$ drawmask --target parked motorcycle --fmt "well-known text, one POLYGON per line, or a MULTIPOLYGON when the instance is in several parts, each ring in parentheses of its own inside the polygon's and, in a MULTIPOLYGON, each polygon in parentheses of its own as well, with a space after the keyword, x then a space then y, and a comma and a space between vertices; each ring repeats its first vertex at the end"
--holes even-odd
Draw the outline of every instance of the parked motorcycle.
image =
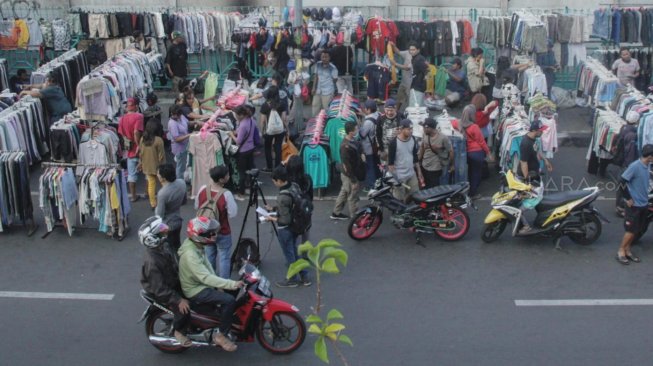
MULTIPOLYGON (((249 263, 245 263, 238 273, 245 284, 241 289, 236 291, 236 308, 231 332, 235 342, 253 342, 255 337, 263 348, 273 354, 287 354, 291 353, 300 347, 304 341, 306 334, 306 327, 297 307, 283 301, 273 298, 269 280, 263 276, 255 266, 249 263)), ((145 329, 150 343, 159 350, 168 353, 180 353, 186 350, 174 337, 173 320, 173 313, 165 306, 156 302, 151 295, 141 291, 141 297, 150 304, 144 312, 140 322, 145 320, 145 329)), ((218 330, 220 314, 219 309, 212 306, 195 306, 191 305, 191 320, 187 335, 194 347, 213 346, 213 332, 218 330)))
POLYGON ((490 243, 498 239, 509 223, 513 223, 512 236, 548 236, 557 240, 565 235, 578 244, 587 245, 594 243, 600 236, 602 229, 602 221, 609 222, 591 205, 599 195, 599 187, 592 187, 580 190, 543 195, 543 187, 538 188, 539 192, 535 191, 534 187, 515 178, 510 170, 505 175, 507 186, 493 195, 491 203, 492 209, 485 219, 481 237, 484 242, 490 243), (531 225, 532 229, 526 232, 520 232, 522 211, 521 207, 527 199, 540 201, 534 204, 537 215, 534 221, 531 225))
POLYGON ((407 204, 395 198, 392 193, 393 188, 402 186, 392 174, 386 172, 382 178, 377 179, 375 186, 367 195, 372 204, 358 211, 351 220, 348 229, 348 233, 351 238, 358 241, 370 238, 379 228, 383 220, 383 207, 391 211, 391 222, 399 229, 409 229, 417 232, 417 244, 421 241, 420 233, 433 233, 440 238, 446 241, 457 241, 464 237, 468 231, 470 226, 468 214, 463 210, 471 204, 471 200, 468 196, 469 183, 465 182, 452 185, 445 185, 419 191, 413 194, 411 203, 407 204))

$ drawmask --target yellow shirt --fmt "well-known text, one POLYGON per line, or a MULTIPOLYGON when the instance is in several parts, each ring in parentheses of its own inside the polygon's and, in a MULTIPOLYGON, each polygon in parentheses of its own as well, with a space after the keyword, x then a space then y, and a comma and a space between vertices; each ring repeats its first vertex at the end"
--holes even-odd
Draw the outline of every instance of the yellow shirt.
POLYGON ((19 30, 19 35, 17 43, 17 47, 20 48, 26 48, 30 37, 29 32, 29 30, 25 20, 23 19, 18 19, 14 21, 16 26, 19 30))
POLYGON ((426 88, 425 92, 433 94, 434 93, 435 85, 435 77, 437 73, 437 67, 434 65, 429 65, 428 69, 428 73, 426 81, 426 88))

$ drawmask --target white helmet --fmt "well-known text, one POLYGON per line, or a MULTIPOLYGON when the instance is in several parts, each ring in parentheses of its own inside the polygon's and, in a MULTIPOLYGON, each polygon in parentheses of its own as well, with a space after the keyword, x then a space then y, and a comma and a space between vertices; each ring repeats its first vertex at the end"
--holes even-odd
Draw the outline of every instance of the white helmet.
POLYGON ((145 220, 145 221, 138 230, 138 234, 139 240, 141 244, 148 248, 155 248, 159 246, 167 235, 169 228, 163 221, 159 216, 154 216, 145 220))

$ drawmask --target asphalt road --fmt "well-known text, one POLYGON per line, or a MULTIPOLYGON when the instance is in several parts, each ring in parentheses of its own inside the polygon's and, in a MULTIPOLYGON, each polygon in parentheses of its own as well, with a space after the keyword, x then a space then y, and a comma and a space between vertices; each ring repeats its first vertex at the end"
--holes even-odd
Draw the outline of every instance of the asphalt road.
MULTIPOLYGON (((343 347, 351 365, 579 365, 650 364, 653 356, 649 333, 653 326, 648 306, 517 307, 514 300, 604 299, 653 299, 651 233, 635 249, 643 263, 621 266, 613 259, 623 232, 621 221, 613 216, 613 192, 605 191, 597 206, 612 222, 604 225, 602 237, 593 246, 579 246, 565 238, 559 251, 549 239, 512 239, 506 232, 497 243, 485 244, 479 240, 482 221, 489 208, 488 200, 480 200, 478 211, 469 210, 472 228, 461 242, 445 243, 429 237, 422 246, 415 245, 414 234, 394 229, 387 220, 371 240, 358 243, 347 238, 346 223, 328 220, 333 201, 317 201, 312 238, 333 238, 341 242, 349 254, 349 265, 340 276, 326 276, 323 286, 326 308, 337 308, 345 315, 346 332, 354 341, 354 348, 343 347)), ((22 299, 0 298, 3 317, 0 344, 0 365, 197 365, 210 363, 248 365, 320 365, 313 353, 313 339, 310 335, 301 349, 289 356, 272 356, 256 344, 241 344, 234 355, 215 349, 193 349, 181 355, 164 355, 148 344, 142 324, 136 324, 146 304, 139 298, 139 277, 143 248, 138 244, 134 229, 123 242, 106 239, 94 230, 80 230, 72 238, 59 229, 42 241, 43 224, 37 235, 28 239, 20 228, 0 235, 0 291, 20 291, 115 294, 111 301, 22 299)), ((585 148, 563 148, 556 158, 552 180, 582 182, 585 148)), ((264 256, 261 271, 273 281, 284 276, 283 256, 267 225, 262 226, 261 252, 264 256)), ((314 301, 314 288, 274 289, 275 296, 298 306, 305 315, 314 301)), ((135 228, 151 213, 145 200, 139 202, 129 220, 135 228)), ((486 197, 493 192, 493 182, 484 182, 482 192, 486 197)), ((194 213, 190 204, 182 212, 188 218, 194 213)), ((597 178, 585 178, 586 184, 595 184, 597 178)), ((266 194, 274 194, 270 184, 265 185, 266 194)), ((331 352, 332 364, 338 364, 335 354, 331 352)), ((253 226, 248 226, 247 236, 253 235, 253 226)), ((233 226, 238 229, 242 214, 233 226)))

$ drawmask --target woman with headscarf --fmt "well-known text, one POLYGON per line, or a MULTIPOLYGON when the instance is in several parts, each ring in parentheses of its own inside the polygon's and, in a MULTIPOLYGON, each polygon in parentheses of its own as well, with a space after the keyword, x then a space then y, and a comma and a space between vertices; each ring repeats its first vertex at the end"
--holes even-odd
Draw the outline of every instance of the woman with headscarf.
POLYGON ((468 174, 470 185, 470 194, 474 200, 480 198, 478 190, 480 184, 485 157, 489 157, 489 161, 493 161, 488 147, 481 131, 477 124, 475 124, 476 114, 476 108, 473 104, 469 104, 464 109, 458 126, 453 125, 466 137, 468 169, 468 174))

